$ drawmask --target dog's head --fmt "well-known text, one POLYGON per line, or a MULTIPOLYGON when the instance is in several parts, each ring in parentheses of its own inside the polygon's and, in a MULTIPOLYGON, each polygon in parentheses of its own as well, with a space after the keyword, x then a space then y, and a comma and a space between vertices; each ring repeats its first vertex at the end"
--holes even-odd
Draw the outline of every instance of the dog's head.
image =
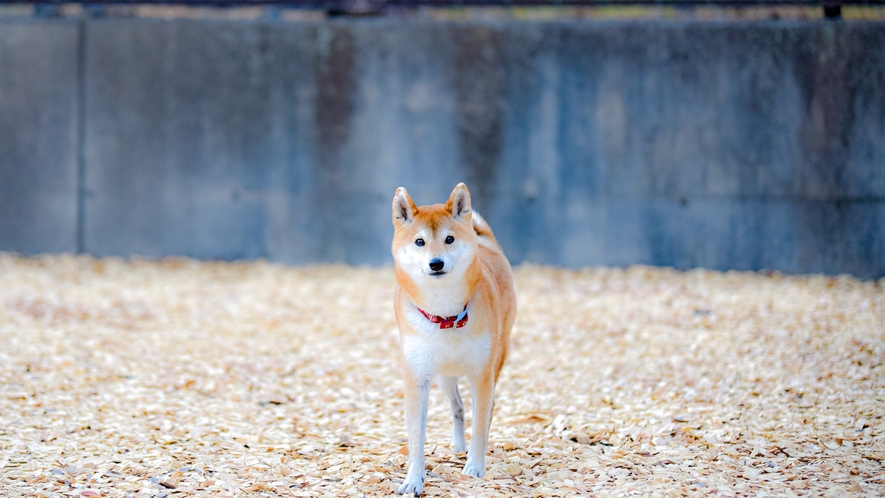
POLYGON ((446 203, 417 207, 405 188, 398 188, 393 199, 393 223, 396 228, 392 246, 392 253, 397 265, 414 279, 442 279, 451 274, 462 274, 473 261, 477 252, 478 240, 473 224, 470 194, 464 183, 459 183, 452 192, 446 203))

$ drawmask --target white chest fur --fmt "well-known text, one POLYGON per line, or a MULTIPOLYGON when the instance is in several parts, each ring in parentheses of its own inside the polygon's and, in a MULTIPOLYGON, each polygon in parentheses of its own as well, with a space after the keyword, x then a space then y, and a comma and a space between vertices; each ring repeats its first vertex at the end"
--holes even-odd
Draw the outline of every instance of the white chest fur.
POLYGON ((416 334, 404 334, 402 346, 405 359, 414 370, 431 377, 437 374, 448 376, 474 375, 481 370, 489 360, 491 348, 491 336, 488 330, 479 331, 474 329, 474 323, 469 320, 463 328, 440 329, 439 323, 432 323, 415 308, 410 306, 404 313, 406 319, 416 334))

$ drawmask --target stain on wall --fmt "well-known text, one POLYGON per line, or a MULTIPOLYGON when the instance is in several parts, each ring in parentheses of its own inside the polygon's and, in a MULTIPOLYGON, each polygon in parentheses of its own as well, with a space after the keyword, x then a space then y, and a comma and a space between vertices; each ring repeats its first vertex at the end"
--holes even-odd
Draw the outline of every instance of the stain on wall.
POLYGON ((466 182, 473 187, 476 209, 491 216, 495 200, 502 143, 502 119, 504 100, 506 96, 504 72, 503 35, 496 27, 479 25, 466 27, 454 27, 455 60, 451 69, 453 82, 456 92, 457 125, 462 165, 466 182))
POLYGON ((316 84, 317 100, 314 110, 316 122, 318 183, 313 193, 315 220, 323 226, 320 246, 324 248, 323 260, 336 261, 345 260, 349 243, 345 228, 348 214, 341 194, 351 191, 347 186, 352 180, 352 169, 358 165, 345 164, 342 149, 347 146, 354 112, 357 82, 356 65, 357 50, 353 33, 344 25, 336 24, 320 26, 316 32, 316 84))

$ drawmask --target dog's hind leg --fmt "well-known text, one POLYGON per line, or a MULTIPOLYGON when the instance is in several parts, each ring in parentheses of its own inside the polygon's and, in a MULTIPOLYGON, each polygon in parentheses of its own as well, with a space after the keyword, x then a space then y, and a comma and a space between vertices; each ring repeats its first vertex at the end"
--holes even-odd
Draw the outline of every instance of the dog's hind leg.
POLYGON ((454 377, 440 376, 440 386, 450 404, 453 418, 453 444, 455 451, 460 452, 465 451, 466 447, 465 440, 465 432, 464 409, 458 386, 458 378, 454 377))

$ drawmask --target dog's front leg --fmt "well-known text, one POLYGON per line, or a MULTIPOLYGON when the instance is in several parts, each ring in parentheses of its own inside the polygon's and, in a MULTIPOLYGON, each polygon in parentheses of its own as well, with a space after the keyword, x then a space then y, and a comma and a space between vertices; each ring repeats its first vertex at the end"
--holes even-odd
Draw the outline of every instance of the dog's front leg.
POLYGON ((405 414, 408 436, 409 463, 406 478, 398 490, 399 494, 413 493, 416 497, 422 493, 425 476, 425 457, 424 452, 426 424, 428 405, 428 394, 430 383, 430 376, 423 372, 415 372, 412 368, 406 367, 405 403, 405 414))
POLYGON ((471 440, 466 463, 462 473, 470 476, 479 477, 484 476, 484 460, 487 449, 494 394, 494 381, 490 372, 485 371, 476 377, 470 379, 473 402, 473 420, 471 440))

